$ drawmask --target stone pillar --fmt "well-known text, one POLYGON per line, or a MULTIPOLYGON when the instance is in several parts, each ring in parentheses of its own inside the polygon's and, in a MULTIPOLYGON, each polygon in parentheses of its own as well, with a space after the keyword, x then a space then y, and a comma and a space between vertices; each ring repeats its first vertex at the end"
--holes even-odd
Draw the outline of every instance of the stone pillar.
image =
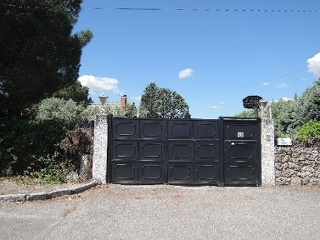
POLYGON ((262 186, 274 186, 275 184, 275 157, 274 136, 274 123, 272 119, 268 118, 262 118, 261 121, 261 169, 262 177, 261 175, 262 182, 262 186))
POLYGON ((82 157, 81 155, 80 163, 80 167, 79 174, 80 178, 85 179, 89 179, 90 169, 90 164, 89 157, 91 156, 87 155, 83 155, 82 157))
POLYGON ((93 179, 101 181, 101 183, 106 183, 107 171, 107 161, 108 133, 108 116, 106 115, 97 115, 96 118, 94 132, 94 145, 93 154, 92 173, 92 177, 93 179))

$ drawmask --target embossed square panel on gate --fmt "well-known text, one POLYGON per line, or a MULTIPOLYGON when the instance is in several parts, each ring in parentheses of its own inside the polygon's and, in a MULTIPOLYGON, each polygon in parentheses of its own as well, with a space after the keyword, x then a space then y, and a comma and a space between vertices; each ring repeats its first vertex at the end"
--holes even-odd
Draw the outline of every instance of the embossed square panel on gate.
POLYGON ((168 183, 181 184, 189 184, 193 182, 193 167, 192 163, 168 163, 168 183))
POLYGON ((138 163, 130 162, 113 162, 112 165, 112 182, 116 183, 133 184, 138 183, 138 163))
POLYGON ((194 123, 194 139, 211 139, 209 140, 215 139, 219 139, 219 121, 217 120, 195 120, 194 123))
POLYGON ((224 181, 226 185, 239 185, 243 186, 248 185, 259 185, 260 183, 260 177, 259 179, 260 173, 259 166, 256 164, 225 164, 225 181, 224 181))
POLYGON ((173 141, 168 141, 168 145, 167 149, 168 153, 168 161, 179 161, 188 162, 186 161, 192 162, 194 157, 193 151, 194 152, 193 146, 193 142, 191 141, 179 141, 171 140, 173 141))
POLYGON ((164 142, 162 141, 140 141, 139 144, 139 161, 146 161, 144 160, 151 161, 164 161, 166 157, 165 146, 164 142))
POLYGON ((194 164, 193 168, 193 172, 194 180, 193 178, 194 183, 199 184, 207 184, 211 185, 215 184, 215 185, 219 184, 220 178, 219 174, 219 170, 220 168, 218 163, 214 163, 202 162, 204 163, 199 162, 199 163, 194 164))
POLYGON ((116 139, 135 139, 139 138, 139 121, 136 119, 114 119, 112 123, 113 125, 112 130, 113 128, 113 138, 116 139))
POLYGON ((254 163, 258 162, 259 158, 257 143, 256 141, 227 141, 225 144, 225 162, 233 163, 236 162, 250 163, 254 163))
POLYGON ((192 139, 193 137, 193 122, 189 120, 168 120, 168 138, 171 139, 192 139))
POLYGON ((145 119, 147 120, 141 120, 140 123, 140 139, 151 139, 156 140, 154 139, 164 140, 166 137, 166 122, 164 119, 160 120, 156 119, 149 120, 145 119))
POLYGON ((138 142, 136 141, 113 141, 112 144, 112 159, 115 160, 130 160, 130 161, 134 160, 138 160, 138 142))
POLYGON ((166 176, 166 164, 163 162, 139 162, 139 182, 145 184, 158 184, 163 183, 167 181, 166 176))
POLYGON ((194 160, 197 161, 206 161, 219 162, 220 160, 220 142, 218 141, 202 141, 198 140, 194 142, 194 160))

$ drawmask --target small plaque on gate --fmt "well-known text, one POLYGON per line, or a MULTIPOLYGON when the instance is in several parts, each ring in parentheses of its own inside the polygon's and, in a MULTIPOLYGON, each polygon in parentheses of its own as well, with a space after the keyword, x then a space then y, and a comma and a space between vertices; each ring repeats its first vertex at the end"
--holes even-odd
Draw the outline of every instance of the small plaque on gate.
POLYGON ((238 132, 237 135, 238 138, 244 138, 244 132, 238 132))

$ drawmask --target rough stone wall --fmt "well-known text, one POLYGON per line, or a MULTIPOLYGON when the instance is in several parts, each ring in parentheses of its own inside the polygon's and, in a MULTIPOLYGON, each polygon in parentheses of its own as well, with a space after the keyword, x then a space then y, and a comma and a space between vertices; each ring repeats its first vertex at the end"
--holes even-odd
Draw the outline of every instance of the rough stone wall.
POLYGON ((276 182, 277 185, 293 185, 297 186, 302 185, 320 185, 320 147, 293 147, 277 147, 275 153, 276 182))

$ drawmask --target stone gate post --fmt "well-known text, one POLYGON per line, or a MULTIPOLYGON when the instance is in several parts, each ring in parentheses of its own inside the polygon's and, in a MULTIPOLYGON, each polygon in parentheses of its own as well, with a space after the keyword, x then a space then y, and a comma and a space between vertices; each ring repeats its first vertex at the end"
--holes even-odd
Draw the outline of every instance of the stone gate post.
POLYGON ((274 136, 274 123, 272 119, 270 118, 262 118, 261 121, 261 171, 262 175, 261 178, 262 182, 262 186, 274 186, 275 184, 275 157, 274 136))
POLYGON ((108 136, 108 116, 104 114, 100 115, 97 115, 96 118, 94 130, 94 141, 93 156, 92 171, 92 175, 93 179, 101 181, 101 183, 106 183, 107 171, 107 158, 108 136))

